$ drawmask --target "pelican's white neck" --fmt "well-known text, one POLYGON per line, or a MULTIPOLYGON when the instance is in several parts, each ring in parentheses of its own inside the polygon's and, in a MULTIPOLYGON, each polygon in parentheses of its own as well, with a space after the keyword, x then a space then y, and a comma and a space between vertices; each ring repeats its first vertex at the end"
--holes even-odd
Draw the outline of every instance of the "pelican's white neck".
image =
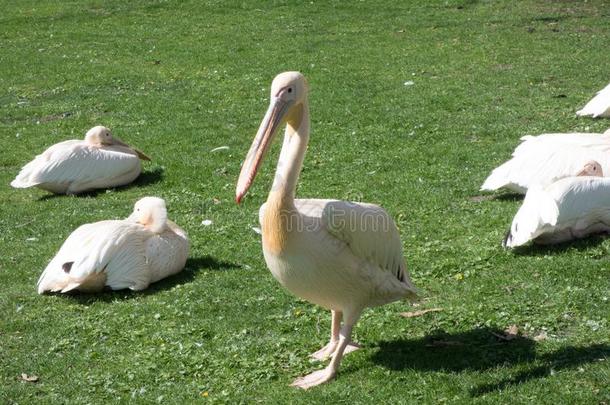
POLYGON ((102 146, 102 143, 100 137, 98 136, 100 135, 87 133, 85 137, 85 142, 92 146, 102 146))
POLYGON ((282 205, 287 204, 293 207, 297 182, 299 177, 308 143, 310 127, 308 102, 306 100, 293 108, 287 118, 287 123, 283 143, 280 154, 272 187, 267 200, 278 200, 282 202, 282 205))

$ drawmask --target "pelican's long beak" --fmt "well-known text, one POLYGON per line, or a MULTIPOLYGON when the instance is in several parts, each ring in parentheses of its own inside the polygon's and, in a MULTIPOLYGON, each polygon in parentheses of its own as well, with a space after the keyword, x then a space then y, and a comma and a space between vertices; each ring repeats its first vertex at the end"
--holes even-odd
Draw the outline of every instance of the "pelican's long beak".
POLYGON ((137 155, 141 160, 150 161, 151 161, 151 158, 139 150, 135 148, 132 148, 137 155))
POLYGON ((271 102, 242 166, 238 180, 236 190, 236 202, 239 204, 253 182, 260 165, 266 154, 278 129, 284 121, 291 104, 282 100, 278 97, 274 97, 271 102))
POLYGON ((151 158, 139 150, 135 148, 132 147, 119 139, 115 137, 113 137, 112 144, 114 144, 126 147, 134 151, 138 157, 142 160, 151 161, 151 158))

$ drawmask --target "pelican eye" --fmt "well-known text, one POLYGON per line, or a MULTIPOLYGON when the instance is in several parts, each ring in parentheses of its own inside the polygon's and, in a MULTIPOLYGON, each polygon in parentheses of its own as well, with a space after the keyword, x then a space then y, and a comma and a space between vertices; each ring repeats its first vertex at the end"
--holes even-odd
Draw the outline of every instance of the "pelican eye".
POLYGON ((290 93, 292 92, 292 88, 288 88, 287 92, 290 93))

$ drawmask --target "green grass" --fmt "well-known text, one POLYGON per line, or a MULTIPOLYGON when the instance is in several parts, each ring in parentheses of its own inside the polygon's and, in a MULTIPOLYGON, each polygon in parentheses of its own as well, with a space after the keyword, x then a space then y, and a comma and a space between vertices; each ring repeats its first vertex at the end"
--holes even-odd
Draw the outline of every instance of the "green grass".
POLYGON ((509 194, 478 200, 478 188, 491 169, 508 158, 521 135, 548 132, 606 130, 610 121, 576 118, 575 111, 608 82, 609 3, 605 1, 433 1, 429 2, 191 1, 0 1, 0 166, 0 285, 0 403, 202 402, 327 403, 610 403, 610 283, 609 240, 599 237, 551 248, 530 247, 514 252, 504 251, 499 244, 521 200, 509 194), (366 311, 354 332, 364 349, 347 356, 335 382, 304 392, 288 387, 294 377, 320 367, 306 357, 327 341, 330 314, 284 292, 265 267, 258 235, 251 231, 271 182, 277 146, 242 206, 234 205, 234 185, 240 165, 268 103, 271 78, 283 70, 300 70, 309 78, 313 134, 298 189, 299 196, 355 199, 382 204, 398 222, 412 279, 425 294, 419 308, 442 307, 443 311, 408 320, 397 315, 411 307, 405 302, 366 311), (171 218, 188 231, 193 249, 185 271, 140 293, 114 292, 91 296, 37 296, 36 279, 67 236, 80 224, 129 215, 134 201, 147 194, 166 198, 171 218), (55 142, 80 136, 99 123, 154 158, 135 185, 80 197, 52 196, 38 189, 14 190, 7 186, 23 164, 55 142), (515 323, 523 337, 506 343, 493 336, 515 323), (20 381, 21 372, 40 377, 37 383, 20 381), (200 225, 205 218, 215 221, 210 227, 200 225), (546 330, 547 340, 532 339, 546 330), (210 153, 224 144, 231 149, 210 153))

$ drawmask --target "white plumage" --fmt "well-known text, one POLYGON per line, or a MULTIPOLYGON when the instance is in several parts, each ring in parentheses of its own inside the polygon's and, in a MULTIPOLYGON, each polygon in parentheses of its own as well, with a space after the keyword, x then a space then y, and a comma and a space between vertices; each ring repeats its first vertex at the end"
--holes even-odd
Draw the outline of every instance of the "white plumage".
POLYGON ((58 143, 52 146, 23 167, 15 179, 11 183, 11 187, 20 188, 37 187, 58 194, 75 194, 94 189, 114 187, 128 184, 138 177, 141 171, 140 159, 151 160, 145 155, 136 149, 132 148, 111 134, 107 127, 97 126, 88 131, 84 140, 70 140, 58 143))
MULTIPOLYGON (((294 225, 291 238, 295 242, 285 247, 280 255, 263 246, 266 261, 273 275, 281 284, 295 295, 328 309, 341 311, 351 307, 361 308, 377 306, 409 296, 415 297, 403 255, 400 237, 394 222, 384 209, 376 205, 335 200, 311 199, 294 199, 294 213, 289 214, 294 225), (291 256, 288 262, 281 256, 291 256)), ((260 222, 263 230, 270 228, 265 223, 266 202, 259 211, 260 222)))
POLYGON ((603 134, 585 133, 548 134, 536 136, 525 136, 521 138, 522 142, 514 151, 511 159, 494 169, 482 185, 480 190, 497 190, 501 188, 506 188, 519 193, 525 193, 532 185, 537 185, 543 188, 562 178, 578 175, 586 163, 590 161, 597 161, 605 173, 610 173, 610 129, 603 134))
POLYGON ((293 199, 309 137, 309 117, 306 80, 299 72, 287 72, 277 76, 272 83, 270 105, 243 165, 237 186, 236 199, 238 204, 251 185, 262 161, 280 125, 286 123, 286 130, 274 181, 266 203, 260 208, 259 215, 262 232, 263 253, 268 267, 276 279, 293 294, 332 311, 331 339, 327 345, 312 355, 316 360, 331 357, 330 364, 325 368, 295 380, 292 385, 305 389, 328 381, 336 375, 343 354, 356 349, 357 345, 351 342, 351 332, 363 309, 406 298, 416 298, 416 291, 409 278, 402 252, 402 246, 397 228, 387 212, 376 205, 333 200, 293 199))
POLYGON ((188 256, 189 244, 186 233, 178 226, 168 219, 164 200, 156 197, 145 197, 135 204, 133 213, 126 220, 108 220, 80 226, 67 238, 57 254, 50 262, 40 277, 38 283, 38 292, 66 292, 76 290, 83 292, 97 292, 106 287, 115 290, 127 288, 134 290, 141 290, 147 288, 149 284, 176 273, 183 269, 188 256))
POLYGON ((598 92, 581 110, 577 111, 577 115, 582 116, 592 116, 593 118, 602 117, 610 117, 610 84, 603 89, 598 92))
POLYGON ((601 178, 601 170, 598 166, 600 177, 594 176, 583 176, 563 178, 544 188, 537 186, 531 187, 527 192, 523 203, 514 218, 509 231, 503 243, 507 247, 515 247, 523 245, 531 241, 542 244, 558 243, 586 236, 593 233, 605 232, 610 230, 610 178, 601 178))

